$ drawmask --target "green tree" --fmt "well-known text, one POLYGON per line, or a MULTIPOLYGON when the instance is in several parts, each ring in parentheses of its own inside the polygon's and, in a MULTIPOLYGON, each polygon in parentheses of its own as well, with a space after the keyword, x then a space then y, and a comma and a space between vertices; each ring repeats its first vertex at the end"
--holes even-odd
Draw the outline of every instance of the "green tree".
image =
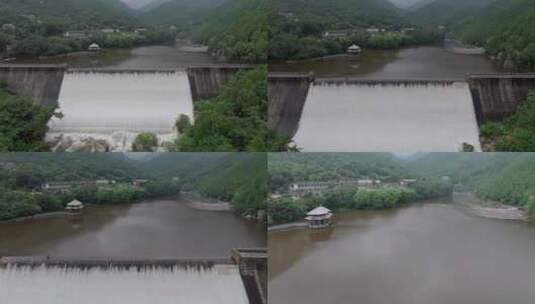
POLYGON ((132 150, 135 152, 153 152, 154 150, 158 145, 158 140, 156 135, 152 133, 146 132, 137 135, 132 145, 132 150))
POLYGON ((47 147, 44 143, 43 139, 48 129, 47 124, 51 117, 55 115, 60 115, 55 113, 53 108, 49 108, 35 104, 28 98, 11 94, 4 89, 0 88, 0 148, 4 151, 23 151, 27 152, 36 151, 46 151, 47 147))

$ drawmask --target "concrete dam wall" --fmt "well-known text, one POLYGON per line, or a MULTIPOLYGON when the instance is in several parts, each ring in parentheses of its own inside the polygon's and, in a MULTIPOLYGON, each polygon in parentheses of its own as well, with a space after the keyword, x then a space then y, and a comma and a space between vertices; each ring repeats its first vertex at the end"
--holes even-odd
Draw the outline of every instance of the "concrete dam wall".
POLYGON ((197 101, 211 98, 217 96, 220 92, 222 88, 235 74, 244 69, 250 69, 254 68, 254 65, 215 65, 211 66, 206 66, 190 67, 187 69, 187 73, 191 90, 191 94, 193 101, 197 101))
POLYGON ((297 74, 275 73, 270 73, 268 79, 268 98, 269 102, 268 115, 268 125, 271 130, 282 136, 292 138, 297 131, 311 82, 314 80, 313 75, 309 74, 297 74))
POLYGON ((470 89, 476 113, 478 123, 481 124, 487 121, 493 121, 500 120, 513 114, 519 105, 525 101, 529 91, 535 89, 535 74, 513 74, 509 75, 505 74, 503 75, 470 75, 467 80, 470 85, 470 89))
POLYGON ((32 98, 35 103, 46 106, 53 107, 58 106, 57 102, 62 84, 66 66, 62 65, 8 65, 0 65, 0 83, 5 83, 8 89, 20 95, 24 95, 32 98))

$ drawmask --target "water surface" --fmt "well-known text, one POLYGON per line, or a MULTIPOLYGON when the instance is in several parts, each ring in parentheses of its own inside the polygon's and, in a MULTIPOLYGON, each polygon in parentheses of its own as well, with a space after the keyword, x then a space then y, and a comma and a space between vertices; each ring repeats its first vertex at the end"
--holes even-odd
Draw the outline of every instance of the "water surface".
POLYGON ((336 215, 337 225, 332 229, 313 232, 306 229, 269 233, 269 287, 271 304, 314 304, 337 303, 381 304, 387 303, 408 304, 504 304, 522 304, 535 302, 535 291, 532 286, 535 279, 535 225, 521 222, 485 219, 465 212, 461 207, 438 200, 431 204, 418 204, 394 210, 350 212, 336 215))
POLYGON ((495 73, 503 70, 482 55, 467 55, 453 53, 442 47, 436 46, 420 46, 394 50, 364 50, 362 54, 357 56, 334 56, 322 59, 314 59, 290 62, 276 61, 270 61, 270 71, 279 72, 313 72, 318 77, 347 77, 367 79, 464 79, 468 73, 495 73))
POLYGON ((162 200, 147 201, 135 204, 89 207, 79 216, 58 216, 12 223, 0 224, 0 256, 31 255, 48 255, 58 257, 116 257, 151 258, 221 257, 226 258, 230 256, 230 249, 237 247, 265 247, 265 229, 249 222, 232 213, 202 211, 189 208, 183 200, 166 199, 162 200))
POLYGON ((186 52, 179 49, 188 44, 184 42, 178 41, 175 45, 162 45, 137 47, 130 49, 114 49, 104 50, 97 53, 74 56, 43 59, 20 59, 12 63, 57 64, 66 64, 70 67, 75 68, 95 68, 118 69, 184 69, 192 65, 203 65, 216 63, 216 59, 205 52, 186 52))

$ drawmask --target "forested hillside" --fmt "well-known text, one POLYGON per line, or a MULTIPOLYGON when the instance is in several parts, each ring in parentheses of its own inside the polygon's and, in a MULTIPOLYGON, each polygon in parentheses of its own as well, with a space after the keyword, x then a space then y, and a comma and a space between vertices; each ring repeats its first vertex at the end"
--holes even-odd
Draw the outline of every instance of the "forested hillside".
POLYGON ((460 182, 472 188, 477 196, 483 199, 500 202, 513 205, 524 206, 535 213, 535 155, 528 153, 487 153, 481 154, 459 153, 432 153, 412 161, 408 166, 413 170, 423 171, 431 175, 448 175, 456 182, 460 182))
POLYGON ((24 19, 39 19, 43 22, 45 27, 52 27, 48 30, 53 30, 52 26, 61 27, 65 27, 69 29, 85 29, 99 27, 132 26, 136 24, 135 18, 131 17, 131 11, 124 3, 119 0, 11 0, 0 0, 0 24, 11 23, 18 24, 24 21, 24 19))
POLYGON ((349 45, 356 44, 365 48, 393 49, 405 46, 433 42, 440 38, 440 33, 435 31, 421 28, 413 28, 409 31, 402 31, 406 27, 412 27, 407 19, 403 18, 397 7, 385 0, 316 0, 312 1, 300 0, 276 0, 274 4, 274 8, 270 17, 269 32, 270 39, 269 54, 269 59, 302 59, 344 53, 349 45), (331 37, 324 35, 329 31, 341 31, 338 35, 331 37))
POLYGON ((269 187, 270 191, 275 191, 288 187, 290 183, 301 181, 324 181, 346 179, 355 179, 365 177, 376 179, 382 179, 386 181, 392 181, 407 177, 406 170, 395 156, 387 153, 301 153, 297 154, 291 153, 269 153, 269 187))
POLYGON ((148 198, 176 194, 183 188, 188 191, 196 191, 205 196, 231 202, 240 214, 256 216, 257 211, 263 209, 266 195, 266 157, 264 153, 164 153, 144 158, 132 157, 119 153, 30 153, 14 154, 0 153, 0 220, 46 212, 63 210, 65 204, 76 198, 86 203, 101 204, 114 204, 129 203, 148 198), (60 192, 48 192, 40 190, 43 184, 53 182, 87 182, 60 192), (149 180, 141 185, 133 185, 132 181, 139 178, 149 180), (95 180, 108 180, 114 183, 95 184, 95 180))
POLYGON ((180 177, 182 183, 187 185, 188 189, 198 192, 209 197, 231 202, 239 213, 255 215, 256 211, 265 208, 267 170, 266 172, 267 162, 265 153, 167 153, 152 159, 145 163, 144 167, 153 174, 159 173, 171 177, 180 177))
POLYGON ((506 67, 522 72, 535 71, 535 24, 535 1, 531 0, 498 0, 474 19, 468 20, 461 30, 460 35, 463 40, 467 42, 485 47, 488 53, 506 67))
POLYGON ((496 0, 425 0, 416 4, 410 8, 407 17, 411 20, 420 24, 442 25, 450 27, 454 26, 463 22, 470 17, 476 16, 489 5, 496 0))
POLYGON ((230 0, 199 0, 195 1, 183 0, 170 0, 166 1, 154 2, 145 7, 141 8, 141 12, 139 15, 140 20, 147 23, 157 25, 173 25, 182 27, 192 25, 198 25, 199 21, 205 18, 209 14, 209 10, 217 7, 230 0))
POLYGON ((224 57, 229 60, 234 61, 256 63, 265 61, 268 42, 268 34, 267 30, 268 24, 268 0, 233 0, 224 4, 211 12, 206 18, 204 22, 192 30, 194 40, 207 45, 219 55, 224 57))
POLYGON ((14 0, 0 0, 0 25, 2 29, 0 33, 0 57, 24 57, 51 56, 87 50, 89 45, 95 42, 100 46, 106 48, 126 48, 141 45, 159 43, 174 42, 176 33, 168 27, 162 28, 151 27, 141 31, 135 31, 143 25, 133 16, 133 12, 123 3, 118 0, 31 0, 24 1, 14 0))

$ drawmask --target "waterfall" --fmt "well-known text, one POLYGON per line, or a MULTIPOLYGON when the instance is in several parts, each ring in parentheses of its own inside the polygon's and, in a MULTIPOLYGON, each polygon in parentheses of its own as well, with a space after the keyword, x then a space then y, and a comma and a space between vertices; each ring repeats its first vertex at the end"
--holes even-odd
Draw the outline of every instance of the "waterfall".
POLYGON ((479 132, 468 84, 464 82, 444 81, 339 81, 326 80, 316 82, 310 87, 297 132, 293 139, 304 151, 399 151, 420 151, 431 152, 436 151, 450 152, 460 151, 463 142, 473 145, 476 151, 480 151, 479 132))
POLYGON ((37 267, 21 266, 17 267, 9 266, 0 269, 0 303, 32 304, 36 303, 45 304, 116 304, 120 303, 137 304, 153 303, 158 304, 176 303, 213 304, 248 304, 248 299, 237 266, 233 265, 216 265, 209 268, 177 268, 151 267, 139 269, 135 268, 120 268, 116 267, 104 268, 37 267))
POLYGON ((56 150, 60 149, 67 150, 72 149, 90 138, 106 142, 112 151, 129 151, 136 135, 142 132, 151 132, 157 135, 160 142, 173 140, 177 135, 173 125, 180 114, 186 114, 193 120, 193 106, 189 84, 186 72, 180 71, 159 72, 155 71, 75 71, 66 72, 59 98, 59 109, 65 117, 51 119, 46 139, 56 150))

